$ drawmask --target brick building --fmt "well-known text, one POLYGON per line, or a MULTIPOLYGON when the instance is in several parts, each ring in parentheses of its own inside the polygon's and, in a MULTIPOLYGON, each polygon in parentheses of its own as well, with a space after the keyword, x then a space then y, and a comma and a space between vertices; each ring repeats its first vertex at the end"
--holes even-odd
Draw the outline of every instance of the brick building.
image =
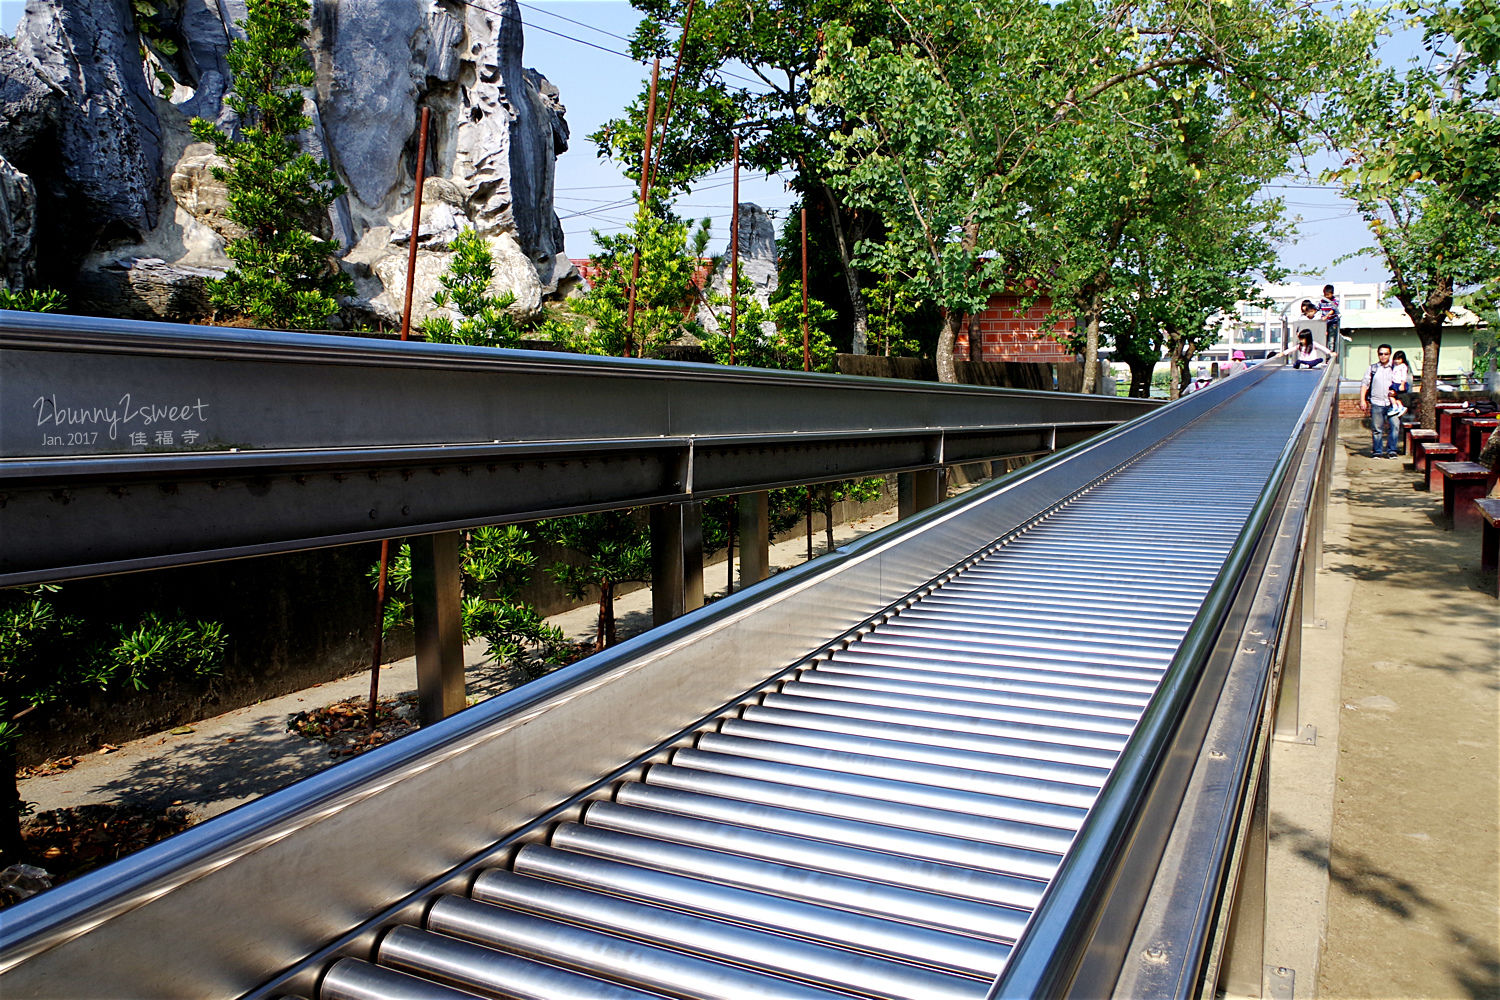
POLYGON ((1049 325, 1045 321, 1053 303, 1048 296, 1040 296, 1028 309, 1021 309, 1021 297, 1013 293, 1002 293, 991 297, 985 310, 978 316, 977 343, 970 343, 969 329, 973 328, 972 322, 958 335, 954 357, 977 361, 1018 361, 1052 363, 1074 361, 1076 356, 1053 337, 1049 331, 1071 331, 1075 325, 1071 319, 1049 325))

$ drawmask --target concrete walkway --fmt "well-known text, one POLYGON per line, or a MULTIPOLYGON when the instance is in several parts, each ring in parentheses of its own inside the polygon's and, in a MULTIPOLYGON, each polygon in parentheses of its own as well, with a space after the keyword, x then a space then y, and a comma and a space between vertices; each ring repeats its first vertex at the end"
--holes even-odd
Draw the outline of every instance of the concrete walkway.
POLYGON ((1332 834, 1327 860, 1330 883, 1326 943, 1317 977, 1318 995, 1341 998, 1396 997, 1500 998, 1500 663, 1500 609, 1492 582, 1478 571, 1478 532, 1449 532, 1441 522, 1441 496, 1412 490, 1417 476, 1396 461, 1369 459, 1369 434, 1350 421, 1344 424, 1346 535, 1329 549, 1325 576, 1342 577, 1348 598, 1337 725, 1337 781, 1331 790, 1332 834))
POLYGON ((1448 532, 1441 523, 1441 498, 1411 489, 1418 477, 1399 462, 1369 458, 1369 432, 1350 419, 1342 424, 1313 616, 1304 626, 1300 726, 1315 726, 1316 742, 1273 742, 1266 953, 1267 996, 1353 998, 1500 998, 1500 716, 1500 607, 1478 570, 1477 535, 1448 532))
MULTIPOLYGON (((112 751, 86 755, 72 769, 20 781, 20 795, 39 812, 94 803, 126 801, 148 805, 184 804, 200 818, 209 818, 335 764, 327 746, 287 731, 287 721, 295 713, 354 697, 368 697, 368 670, 347 677, 232 711, 210 719, 129 742, 112 751)), ((506 666, 487 657, 483 641, 465 646, 467 693, 471 699, 488 697, 509 688, 506 666)), ((622 640, 651 627, 651 591, 646 587, 616 599, 617 626, 622 640)), ((597 605, 589 604, 547 619, 575 641, 593 641, 597 616, 597 605)), ((407 658, 383 666, 380 682, 381 696, 416 692, 415 659, 407 658)), ((835 526, 836 547, 895 521, 895 508, 883 513, 835 526)), ((802 564, 806 557, 806 540, 800 536, 771 546, 772 572, 802 564)), ((705 568, 705 591, 712 597, 726 592, 726 567, 722 561, 705 568)), ((821 518, 815 518, 814 556, 827 551, 821 518)))

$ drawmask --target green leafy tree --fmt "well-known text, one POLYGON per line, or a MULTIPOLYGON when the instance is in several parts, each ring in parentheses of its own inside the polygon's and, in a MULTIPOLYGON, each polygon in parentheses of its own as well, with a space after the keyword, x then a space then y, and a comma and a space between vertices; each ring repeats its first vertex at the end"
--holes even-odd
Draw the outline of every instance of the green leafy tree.
POLYGON ((211 143, 229 166, 213 168, 214 176, 228 185, 227 218, 244 231, 225 248, 235 265, 223 279, 209 283, 209 298, 217 310, 273 327, 321 328, 338 309, 338 296, 353 294, 352 282, 333 259, 339 245, 316 234, 326 223, 329 206, 343 191, 329 165, 298 149, 297 135, 310 126, 302 89, 313 83, 313 70, 303 45, 308 32, 308 0, 251 0, 245 20, 237 23, 246 36, 231 43, 228 60, 234 79, 234 90, 224 101, 239 118, 237 138, 204 119, 193 119, 192 132, 198 140, 211 143))
POLYGON ((651 544, 647 533, 643 531, 631 510, 616 510, 541 521, 537 525, 538 535, 572 551, 575 559, 554 563, 547 571, 573 598, 581 598, 596 587, 599 594, 595 649, 603 649, 618 642, 614 608, 615 588, 622 582, 649 580, 651 568, 651 544))
POLYGON ((438 279, 442 288, 433 295, 432 303, 440 308, 450 307, 460 313, 458 322, 448 315, 429 315, 422 324, 423 335, 430 342, 506 348, 514 347, 523 337, 523 325, 506 310, 515 302, 515 294, 507 292, 497 297, 489 293, 494 277, 493 254, 487 241, 474 230, 466 227, 453 242, 454 255, 447 272, 438 279))
POLYGON ((869 325, 869 353, 891 357, 919 357, 923 355, 922 339, 913 332, 913 325, 918 322, 924 303, 903 277, 892 272, 876 276, 875 281, 863 289, 869 325))
MULTIPOLYGON (((1437 399, 1437 373, 1443 326, 1460 296, 1483 314, 1490 311, 1500 290, 1500 128, 1500 83, 1494 72, 1500 53, 1500 24, 1489 3, 1464 0, 1454 3, 1418 3, 1407 8, 1422 24, 1429 56, 1401 69, 1368 63, 1363 72, 1342 78, 1339 97, 1343 107, 1331 136, 1344 155, 1344 165, 1329 173, 1357 205, 1374 238, 1375 248, 1359 252, 1378 258, 1391 272, 1393 294, 1410 320, 1423 348, 1420 413, 1423 423, 1432 427, 1437 399)), ((1482 337, 1476 349, 1476 362, 1486 357, 1482 337)))
MULTIPOLYGON (((1346 172, 1374 185, 1391 181, 1430 182, 1492 224, 1500 223, 1500 16, 1492 0, 1424 0, 1393 8, 1409 16, 1408 26, 1421 28, 1426 54, 1401 70, 1369 66, 1364 73, 1347 77, 1343 97, 1357 134, 1379 131, 1378 140, 1358 143, 1358 156, 1346 172)), ((1348 128, 1334 139, 1347 147, 1348 128)))
POLYGON ((577 337, 574 345, 587 353, 625 356, 628 344, 634 357, 644 357, 693 330, 699 292, 694 282, 709 238, 709 220, 704 219, 691 233, 687 224, 666 216, 650 204, 638 208, 632 231, 616 235, 594 234, 599 250, 592 260, 598 272, 578 310, 591 321, 591 329, 577 337), (636 309, 633 328, 629 323, 629 302, 632 284, 636 285, 636 309), (641 251, 637 274, 635 251, 641 251))
MULTIPOLYGON (((737 333, 734 346, 735 365, 801 371, 804 367, 801 283, 779 285, 766 307, 742 292, 737 333)), ((836 350, 827 333, 836 313, 824 303, 810 297, 808 301, 808 353, 813 371, 836 371, 836 350)), ((723 302, 713 303, 720 329, 703 334, 703 345, 718 364, 729 364, 729 334, 727 314, 727 295, 723 302)))
MULTIPOLYGON (((690 0, 631 0, 643 16, 632 42, 632 53, 642 60, 661 55, 678 82, 659 103, 658 125, 671 101, 670 125, 655 154, 654 171, 665 189, 689 191, 698 179, 731 163, 733 133, 741 136, 741 161, 746 169, 767 173, 791 172, 791 187, 820 212, 837 266, 830 275, 842 284, 852 328, 848 341, 855 353, 864 353, 868 333, 860 271, 853 262, 856 243, 879 236, 879 219, 871 212, 853 209, 833 181, 829 138, 848 127, 838 109, 814 107, 810 88, 826 29, 840 24, 857 40, 900 31, 887 3, 863 0, 692 0, 694 12, 686 39, 681 36, 690 0), (747 72, 756 84, 745 87, 747 72), (676 62, 680 42, 683 58, 676 62)), ((644 90, 626 111, 591 135, 603 155, 613 156, 632 170, 641 160, 647 100, 644 90)))
MULTIPOLYGON (((1024 0, 937 0, 931 4, 896 3, 907 41, 874 38, 863 43, 844 28, 831 27, 812 93, 819 107, 837 108, 851 127, 833 136, 837 182, 851 206, 878 214, 888 228, 883 243, 864 245, 859 261, 877 271, 909 275, 918 292, 946 310, 935 354, 940 380, 954 381, 953 344, 966 316, 982 309, 992 288, 1006 286, 1013 276, 1013 261, 1030 253, 1039 206, 1050 203, 1058 178, 1067 176, 1072 141, 1080 129, 1104 125, 1115 110, 1114 94, 1144 89, 1164 96, 1203 90, 1220 107, 1263 117, 1269 107, 1292 121, 1332 68, 1341 65, 1348 45, 1331 21, 1290 0, 1251 4, 1204 4, 1191 0, 1096 4, 1039 4, 1024 0)), ((1182 117, 1191 122, 1198 111, 1185 106, 1182 117)))
POLYGON ((1424 350, 1421 365, 1420 412, 1424 426, 1435 426, 1438 365, 1444 324, 1450 319, 1457 294, 1463 288, 1478 286, 1500 273, 1500 228, 1489 224, 1480 212, 1429 183, 1358 181, 1345 184, 1344 190, 1357 204, 1375 239, 1375 247, 1355 254, 1376 256, 1392 274, 1391 292, 1410 320, 1424 350))
POLYGON ((206 678, 221 671, 229 640, 220 623, 167 617, 151 612, 129 623, 89 620, 57 609, 58 585, 0 590, 0 766, 8 778, 0 783, 0 855, 8 865, 24 855, 20 821, 28 811, 16 784, 17 746, 26 717, 44 707, 87 696, 91 692, 143 690, 168 679, 206 678))

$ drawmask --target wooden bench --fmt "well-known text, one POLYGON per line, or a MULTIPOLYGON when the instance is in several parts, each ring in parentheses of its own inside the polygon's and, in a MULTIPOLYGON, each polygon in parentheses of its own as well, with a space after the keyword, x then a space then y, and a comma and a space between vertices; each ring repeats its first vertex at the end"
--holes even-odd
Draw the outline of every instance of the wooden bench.
POLYGON ((1419 490, 1432 490, 1440 484, 1435 466, 1436 462, 1456 460, 1457 450, 1455 446, 1437 441, 1427 441, 1419 440, 1416 444, 1417 452, 1416 467, 1425 472, 1423 479, 1413 487, 1419 490))
POLYGON ((1425 459, 1420 452, 1418 445, 1422 442, 1436 443, 1438 433, 1434 430, 1413 426, 1404 428, 1406 440, 1406 454, 1412 458, 1412 468, 1417 471, 1425 471, 1425 459))
POLYGON ((1440 407, 1437 413, 1439 440, 1444 443, 1453 443, 1453 433, 1457 420, 1462 417, 1472 415, 1473 411, 1466 405, 1440 407))
POLYGON ((1482 520, 1481 549, 1481 567, 1484 571, 1497 572, 1497 597, 1500 597, 1500 498, 1481 498, 1474 501, 1474 505, 1477 509, 1482 520))
POLYGON ((1453 443, 1459 447, 1459 456, 1461 460, 1476 461, 1488 436, 1500 423, 1493 415, 1485 414, 1466 417, 1459 421, 1455 433, 1455 439, 1453 443))
POLYGON ((1431 463, 1436 475, 1441 476, 1442 484, 1444 513, 1450 529, 1471 529, 1479 526, 1482 520, 1478 510, 1470 501, 1483 498, 1494 485, 1495 477, 1489 468, 1478 463, 1459 461, 1438 461, 1431 463))

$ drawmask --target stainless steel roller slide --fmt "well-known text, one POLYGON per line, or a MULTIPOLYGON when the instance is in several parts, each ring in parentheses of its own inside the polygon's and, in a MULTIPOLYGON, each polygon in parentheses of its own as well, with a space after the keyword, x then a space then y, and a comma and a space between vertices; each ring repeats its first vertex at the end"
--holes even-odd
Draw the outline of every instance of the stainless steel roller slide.
MULTIPOLYGON (((604 668, 567 670, 482 720, 471 711, 421 734, 407 757, 368 755, 364 783, 303 804, 299 825, 283 805, 276 837, 239 831, 243 852, 213 867, 208 843, 195 870, 145 901, 146 878, 101 920, 105 931, 154 907, 161 916, 246 883, 230 876, 208 897, 202 888, 261 852, 315 839, 308 831, 364 817, 387 850, 424 855, 428 878, 364 892, 376 867, 318 837, 315 857, 281 854, 316 883, 341 859, 335 918, 271 902, 267 937, 310 938, 321 925, 325 947, 307 959, 269 968, 256 996, 295 992, 322 1000, 374 1000, 416 996, 982 999, 1002 972, 1212 588, 1305 416, 1319 376, 1267 367, 1159 412, 837 555, 837 571, 806 567, 637 642, 604 668), (633 736, 639 756, 579 753, 563 741, 615 745, 633 736), (444 819, 467 814, 467 855, 444 819), (397 794, 424 782, 445 800, 397 794)), ((208 964, 194 959, 189 981, 199 994, 223 993, 208 964)), ((231 943, 222 964, 244 966, 268 950, 231 943)), ((67 952, 70 923, 57 918, 52 950, 67 952)), ((406 876, 423 866, 391 861, 406 876)))

